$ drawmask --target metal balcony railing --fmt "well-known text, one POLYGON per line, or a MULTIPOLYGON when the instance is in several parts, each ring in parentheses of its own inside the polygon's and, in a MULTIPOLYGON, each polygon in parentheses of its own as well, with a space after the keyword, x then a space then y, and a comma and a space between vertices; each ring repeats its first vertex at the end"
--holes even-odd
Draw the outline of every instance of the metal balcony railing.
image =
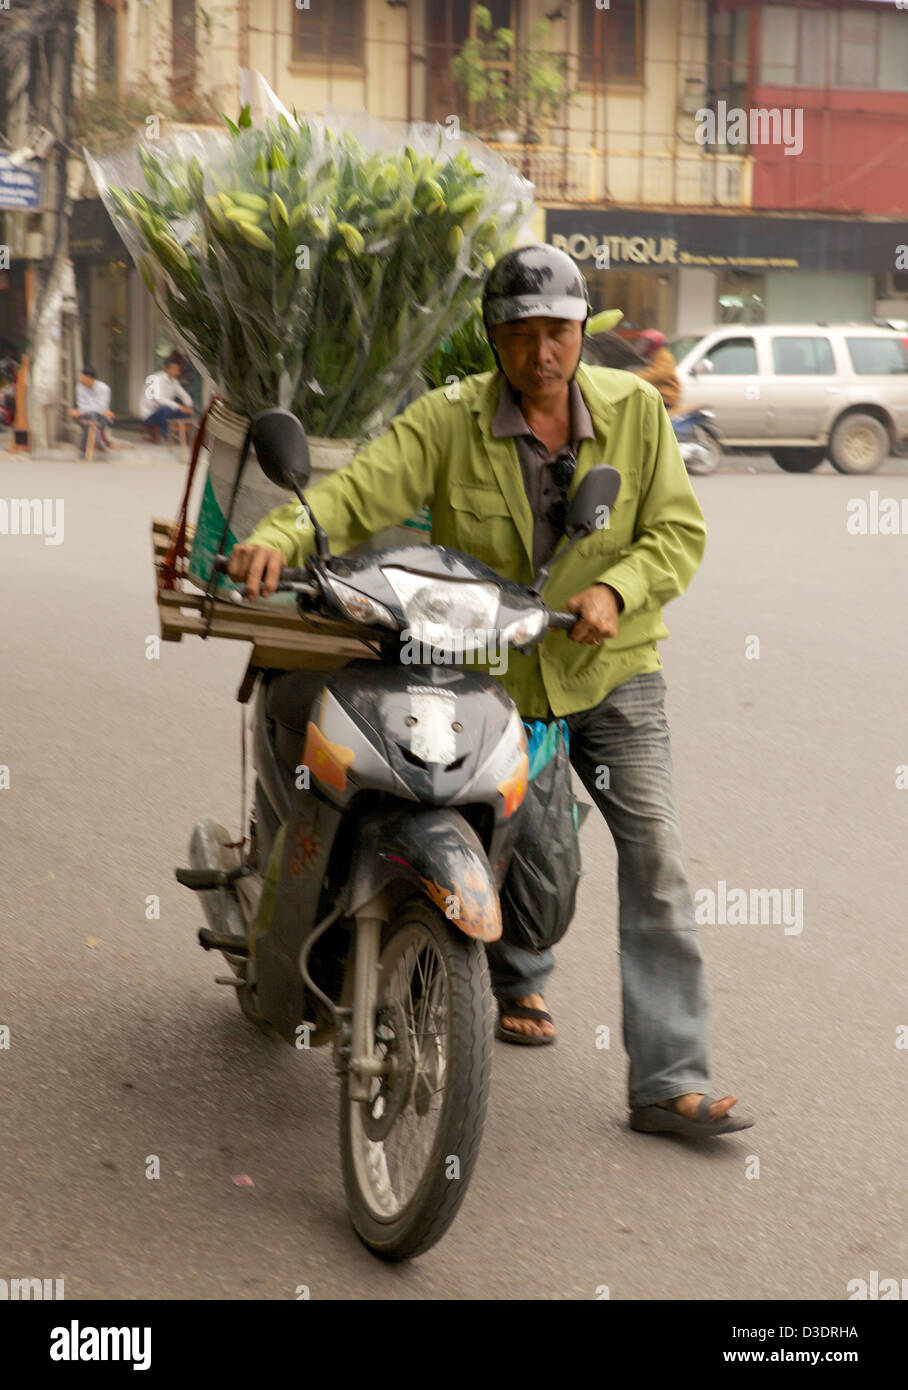
POLYGON ((674 154, 669 151, 648 151, 541 144, 510 144, 490 142, 490 146, 511 163, 534 184, 537 203, 662 206, 749 208, 752 203, 752 158, 746 155, 712 154, 700 150, 674 154))

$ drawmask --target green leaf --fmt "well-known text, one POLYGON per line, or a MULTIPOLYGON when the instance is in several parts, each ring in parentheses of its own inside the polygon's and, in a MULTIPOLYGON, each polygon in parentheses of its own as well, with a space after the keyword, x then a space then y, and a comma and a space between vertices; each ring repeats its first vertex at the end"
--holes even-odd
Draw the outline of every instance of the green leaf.
POLYGON ((253 414, 282 397, 312 431, 354 435, 372 430, 443 340, 468 365, 442 374, 486 370, 489 352, 484 333, 469 316, 488 262, 511 248, 526 198, 516 181, 508 199, 463 152, 453 159, 442 142, 431 154, 379 146, 373 153, 341 126, 332 139, 312 120, 254 122, 247 106, 236 123, 227 120, 223 154, 197 165, 177 153, 159 155, 163 181, 141 194, 120 188, 112 195, 119 215, 135 221, 145 256, 143 280, 154 284, 168 317, 237 410, 253 414), (309 265, 296 267, 301 245, 308 251, 309 265), (462 342, 456 335, 466 316, 468 323, 462 342))
POLYGON ((615 327, 624 317, 623 311, 615 309, 602 311, 589 319, 586 326, 586 332, 593 334, 609 331, 615 327))

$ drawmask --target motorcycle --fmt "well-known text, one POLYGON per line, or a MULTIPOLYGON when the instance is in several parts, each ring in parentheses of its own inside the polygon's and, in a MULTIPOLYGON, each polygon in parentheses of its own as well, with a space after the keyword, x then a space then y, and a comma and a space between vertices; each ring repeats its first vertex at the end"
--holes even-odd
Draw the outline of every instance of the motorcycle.
MULTIPOLYGON (((345 1195, 352 1226, 366 1246, 386 1260, 413 1258, 440 1240, 460 1209, 477 1160, 490 1084, 494 1009, 484 948, 503 932, 499 901, 528 780, 527 738, 516 707, 492 675, 463 668, 492 646, 528 651, 552 628, 570 629, 577 615, 550 611, 540 599, 548 565, 525 587, 460 552, 425 544, 336 558, 303 493, 309 478, 308 446, 301 424, 290 412, 274 409, 257 416, 251 435, 259 462, 269 479, 296 493, 315 536, 315 552, 301 569, 283 569, 278 590, 292 595, 306 620, 331 619, 367 641, 378 659, 356 659, 326 675, 307 673, 315 698, 294 703, 293 684, 248 672, 238 698, 246 704, 255 692, 252 722, 256 786, 248 853, 210 818, 197 825, 190 840, 190 868, 176 870, 177 881, 198 893, 208 924, 198 932, 201 946, 223 953, 242 1012, 258 1027, 300 1049, 331 1045, 341 1087, 340 1140, 345 1195)), ((600 465, 583 477, 570 504, 563 554, 594 529, 619 493, 620 474, 600 465)))
POLYGON ((722 453, 720 438, 715 425, 715 416, 713 412, 700 407, 670 416, 671 421, 687 471, 692 475, 703 475, 713 473, 721 461, 722 453))
MULTIPOLYGON (((690 475, 702 475, 714 472, 721 460, 722 452, 720 437, 715 425, 715 415, 710 410, 698 407, 670 416, 683 460, 690 475)), ((634 346, 615 332, 602 332, 584 340, 583 360, 594 365, 606 366, 613 369, 634 371, 644 365, 644 359, 636 350, 634 346)))

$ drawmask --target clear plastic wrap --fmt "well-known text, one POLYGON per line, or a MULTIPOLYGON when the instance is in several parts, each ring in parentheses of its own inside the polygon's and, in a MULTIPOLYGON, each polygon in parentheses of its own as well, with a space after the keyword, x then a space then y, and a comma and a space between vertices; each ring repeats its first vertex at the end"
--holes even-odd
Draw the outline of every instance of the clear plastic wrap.
POLYGON ((231 409, 247 417, 275 403, 294 410, 310 435, 363 439, 381 428, 417 375, 424 359, 467 318, 489 265, 516 242, 532 212, 532 186, 480 141, 452 135, 440 126, 415 125, 399 133, 365 115, 289 116, 260 81, 254 92, 260 119, 254 124, 249 108, 225 131, 179 133, 160 141, 140 141, 132 153, 88 161, 100 194, 149 289, 198 364, 208 370, 231 409))

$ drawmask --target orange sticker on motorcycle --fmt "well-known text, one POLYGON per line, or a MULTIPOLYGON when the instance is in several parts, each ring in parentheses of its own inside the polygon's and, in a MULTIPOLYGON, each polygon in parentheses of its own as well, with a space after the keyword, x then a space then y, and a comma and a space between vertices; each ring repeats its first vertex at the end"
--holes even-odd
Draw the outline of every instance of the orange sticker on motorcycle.
POLYGON ((322 847, 321 838, 314 829, 306 822, 301 822, 296 826, 292 842, 293 852, 289 865, 290 871, 296 878, 307 869, 313 861, 321 852, 322 847))
POLYGON ((450 921, 467 935, 488 942, 500 939, 503 928, 499 898, 486 876, 473 869, 467 868, 463 882, 449 887, 439 884, 437 880, 424 877, 420 879, 430 897, 450 921))
POLYGON ((497 789, 505 799, 505 815, 507 819, 521 805, 525 797, 527 788, 529 763, 527 753, 522 754, 515 773, 498 785, 497 789))
POLYGON ((307 723, 307 734, 303 762, 320 781, 342 793, 346 790, 348 768, 352 765, 355 755, 353 749, 331 742, 312 721, 307 723))

